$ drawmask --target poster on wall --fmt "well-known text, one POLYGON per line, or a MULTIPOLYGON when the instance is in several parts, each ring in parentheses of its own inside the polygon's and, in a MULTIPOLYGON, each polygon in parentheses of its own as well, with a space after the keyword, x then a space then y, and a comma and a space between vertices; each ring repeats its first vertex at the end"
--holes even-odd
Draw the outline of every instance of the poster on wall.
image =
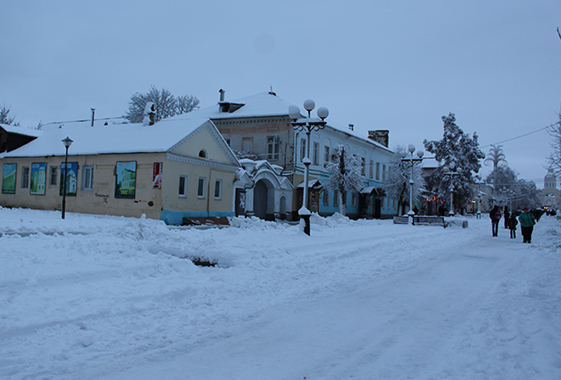
POLYGON ((2 186, 2 194, 15 194, 16 182, 17 164, 9 164, 3 163, 2 186))
POLYGON ((35 195, 45 195, 46 185, 46 177, 47 163, 32 163, 31 167, 30 190, 30 194, 35 195))
POLYGON ((160 189, 161 189, 162 183, 162 179, 163 163, 161 162, 154 162, 153 167, 153 188, 160 189))
POLYGON ((116 179, 115 198, 135 198, 136 182, 136 160, 131 162, 117 162, 116 169, 116 179))
POLYGON ((66 196, 76 196, 77 188, 77 184, 78 162, 69 162, 67 171, 64 161, 61 164, 61 177, 60 184, 59 195, 63 195, 65 179, 66 176, 66 196))

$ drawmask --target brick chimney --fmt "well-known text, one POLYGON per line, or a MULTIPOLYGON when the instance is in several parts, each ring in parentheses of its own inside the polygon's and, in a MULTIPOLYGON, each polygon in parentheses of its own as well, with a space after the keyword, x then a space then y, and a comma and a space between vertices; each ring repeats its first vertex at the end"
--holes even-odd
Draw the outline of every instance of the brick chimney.
POLYGON ((156 107, 155 103, 151 102, 147 102, 146 104, 145 111, 145 116, 143 121, 143 125, 146 126, 150 126, 154 125, 155 121, 156 113, 156 107))

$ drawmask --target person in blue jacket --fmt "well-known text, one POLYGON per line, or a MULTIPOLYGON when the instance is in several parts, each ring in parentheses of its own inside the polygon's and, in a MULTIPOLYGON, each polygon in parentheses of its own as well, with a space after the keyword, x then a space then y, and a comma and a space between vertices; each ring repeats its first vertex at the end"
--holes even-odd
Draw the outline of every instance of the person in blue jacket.
POLYGON ((533 226, 536 224, 536 220, 533 214, 528 211, 530 210, 526 207, 522 210, 524 211, 519 217, 523 238, 523 243, 531 243, 531 238, 533 230, 533 226))

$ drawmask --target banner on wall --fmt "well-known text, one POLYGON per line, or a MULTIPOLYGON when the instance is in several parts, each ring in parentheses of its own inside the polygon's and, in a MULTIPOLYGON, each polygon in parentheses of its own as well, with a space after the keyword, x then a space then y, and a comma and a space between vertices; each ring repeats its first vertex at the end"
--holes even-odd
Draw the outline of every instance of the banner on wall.
POLYGON ((136 161, 132 161, 130 162, 117 162, 116 169, 116 181, 115 198, 135 198, 136 182, 136 161))
POLYGON ((16 182, 17 164, 7 164, 3 164, 2 185, 2 194, 15 194, 16 182))
POLYGON ((160 189, 161 189, 162 183, 162 182, 163 162, 154 162, 153 167, 153 188, 160 189))
POLYGON ((32 163, 31 167, 30 188, 30 194, 35 195, 45 195, 46 185, 46 179, 47 163, 32 163))
POLYGON ((66 195, 71 196, 76 196, 77 190, 77 184, 78 162, 68 162, 68 170, 66 170, 65 162, 61 162, 61 179, 60 184, 59 195, 63 196, 65 176, 66 178, 66 195))

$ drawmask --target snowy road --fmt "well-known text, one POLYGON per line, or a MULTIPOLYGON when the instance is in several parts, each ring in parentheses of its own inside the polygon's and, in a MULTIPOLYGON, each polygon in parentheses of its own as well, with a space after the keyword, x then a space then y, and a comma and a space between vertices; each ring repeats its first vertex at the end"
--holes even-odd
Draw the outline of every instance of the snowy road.
MULTIPOLYGON (((75 222, 95 233, 80 236, 71 234, 18 238, 10 235, 0 238, 2 258, 11 270, 2 272, 0 290, 11 295, 0 299, 0 376, 9 379, 45 378, 64 379, 319 379, 561 379, 560 316, 561 280, 561 226, 555 219, 544 219, 538 224, 532 246, 508 238, 506 229, 498 238, 491 238, 489 221, 470 219, 468 229, 394 225, 387 221, 318 220, 309 239, 295 228, 258 222, 224 230, 190 231, 167 231, 147 221, 80 219, 75 222), (200 268, 177 256, 193 253, 219 261, 220 268, 200 268), (18 260, 4 253, 7 246, 19 253, 18 260), (31 251, 39 246, 44 250, 41 258, 31 251), (96 246, 95 255, 80 248, 96 246)), ((35 228, 66 228, 46 223, 35 228)))

